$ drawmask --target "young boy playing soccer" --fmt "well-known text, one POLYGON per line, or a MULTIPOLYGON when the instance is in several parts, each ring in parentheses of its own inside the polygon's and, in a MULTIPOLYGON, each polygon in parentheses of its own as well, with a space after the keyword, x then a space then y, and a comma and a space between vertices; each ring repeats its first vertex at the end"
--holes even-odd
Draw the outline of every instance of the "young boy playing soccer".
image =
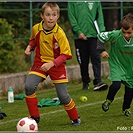
POLYGON ((32 30, 32 34, 30 38, 30 42, 25 51, 25 55, 30 55, 32 50, 33 51, 36 47, 36 53, 33 65, 32 66, 26 80, 25 87, 26 101, 30 115, 38 123, 40 119, 40 114, 38 108, 38 101, 36 95, 36 89, 39 83, 46 79, 47 76, 49 75, 56 89, 57 95, 61 102, 64 106, 65 111, 67 112, 69 117, 72 122, 72 125, 79 125, 80 123, 80 119, 73 100, 70 96, 67 90, 67 83, 68 81, 65 63, 66 60, 72 58, 72 56, 68 40, 64 32, 61 27, 57 24, 57 21, 60 15, 60 10, 58 5, 54 2, 46 2, 42 7, 42 11, 40 17, 41 15, 42 20, 41 22, 33 26, 32 30))
POLYGON ((119 30, 115 30, 108 32, 103 32, 97 35, 99 40, 98 43, 98 49, 100 52, 103 58, 108 58, 109 63, 110 67, 110 74, 109 78, 112 82, 111 87, 110 85, 109 90, 105 101, 102 105, 102 108, 105 112, 109 110, 109 106, 112 102, 113 101, 116 94, 120 88, 122 82, 125 86, 125 91, 123 104, 122 109, 123 113, 127 116, 131 116, 131 112, 130 107, 132 100, 133 79, 133 78, 133 14, 129 13, 130 14, 125 15, 120 22, 121 29, 119 30), (110 50, 109 54, 106 52, 103 44, 107 41, 111 42, 110 43, 110 50))

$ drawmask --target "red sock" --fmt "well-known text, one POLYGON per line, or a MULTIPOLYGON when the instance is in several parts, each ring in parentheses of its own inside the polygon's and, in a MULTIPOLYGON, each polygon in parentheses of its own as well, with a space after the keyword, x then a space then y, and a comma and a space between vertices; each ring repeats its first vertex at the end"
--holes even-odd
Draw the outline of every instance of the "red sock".
POLYGON ((38 108, 38 101, 36 97, 36 94, 35 93, 29 96, 26 96, 26 101, 29 112, 30 115, 32 116, 39 117, 40 115, 38 108))
POLYGON ((78 118, 78 114, 76 109, 74 101, 71 99, 72 100, 68 103, 70 104, 64 105, 64 107, 65 109, 68 114, 69 118, 72 120, 74 120, 78 118))

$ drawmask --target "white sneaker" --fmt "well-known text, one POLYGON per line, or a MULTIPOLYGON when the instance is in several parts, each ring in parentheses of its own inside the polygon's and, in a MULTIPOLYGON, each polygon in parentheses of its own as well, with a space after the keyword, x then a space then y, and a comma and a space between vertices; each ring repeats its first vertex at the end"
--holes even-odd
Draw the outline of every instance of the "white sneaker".
POLYGON ((95 91, 106 90, 108 87, 108 85, 102 82, 101 82, 96 85, 95 86, 93 90, 95 91))

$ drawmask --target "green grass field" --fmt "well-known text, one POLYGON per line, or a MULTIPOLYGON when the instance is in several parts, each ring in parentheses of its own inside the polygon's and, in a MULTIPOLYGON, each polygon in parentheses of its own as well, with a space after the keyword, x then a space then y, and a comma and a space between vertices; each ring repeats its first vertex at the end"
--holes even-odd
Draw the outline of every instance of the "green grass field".
MULTIPOLYGON (((107 94, 108 90, 94 92, 92 82, 90 85, 90 89, 88 90, 81 90, 82 84, 77 82, 73 82, 68 84, 68 90, 71 96, 74 100, 76 104, 78 112, 81 118, 81 125, 79 126, 72 126, 67 114, 64 110, 63 106, 59 105, 60 106, 55 106, 39 108, 41 115, 41 119, 39 125, 38 123, 39 131, 125 131, 132 131, 133 129, 133 117, 127 117, 122 114, 122 110, 121 109, 123 100, 123 96, 124 92, 123 85, 122 87, 117 94, 114 101, 113 102, 110 107, 110 110, 107 112, 103 112, 101 105, 105 99, 105 98, 107 94), (87 96, 88 100, 88 101, 84 103, 79 100, 80 96, 87 96)), ((8 103, 6 98, 3 98, 0 100, 2 104, 2 111, 6 113, 8 115, 2 120, 0 120, 0 131, 16 131, 16 127, 17 123, 20 119, 29 115, 26 104, 25 105, 25 100, 15 100, 14 103, 8 103)), ((37 92, 38 101, 39 101, 43 98, 52 98, 57 97, 56 94, 54 87, 50 89, 46 89, 38 91, 37 92)), ((104 81, 108 83, 110 86, 110 82, 109 80, 105 78, 104 81)))

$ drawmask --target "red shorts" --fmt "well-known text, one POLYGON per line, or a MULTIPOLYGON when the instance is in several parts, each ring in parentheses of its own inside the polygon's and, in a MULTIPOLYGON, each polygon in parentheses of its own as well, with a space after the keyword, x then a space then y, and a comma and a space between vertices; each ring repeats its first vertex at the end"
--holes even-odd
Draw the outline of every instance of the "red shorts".
POLYGON ((29 74, 33 74, 37 75, 46 79, 47 76, 49 75, 53 83, 59 83, 68 82, 67 73, 65 64, 61 64, 61 65, 57 67, 53 67, 49 70, 46 72, 40 70, 40 67, 45 63, 42 62, 40 63, 33 64, 30 70, 29 74))

